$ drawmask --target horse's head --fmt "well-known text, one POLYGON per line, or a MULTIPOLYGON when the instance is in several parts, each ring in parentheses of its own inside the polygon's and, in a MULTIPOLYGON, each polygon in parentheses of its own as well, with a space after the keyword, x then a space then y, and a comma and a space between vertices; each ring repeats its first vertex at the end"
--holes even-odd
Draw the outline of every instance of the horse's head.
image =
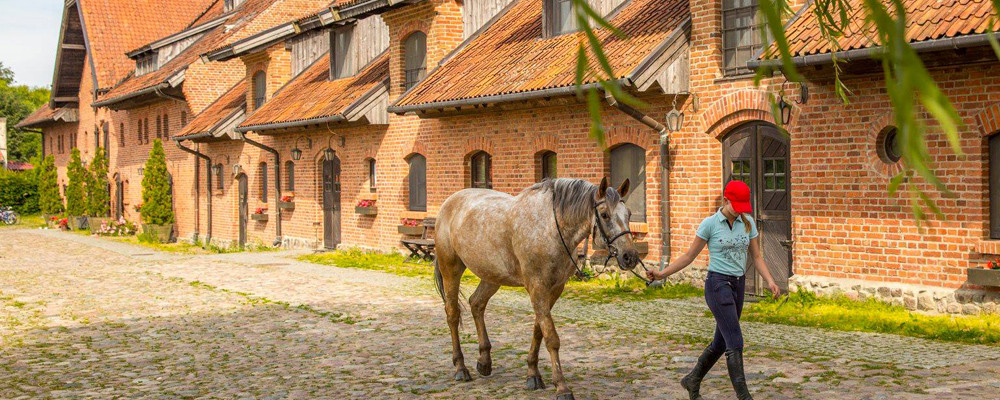
POLYGON ((631 270, 639 263, 640 257, 634 243, 634 239, 629 228, 631 213, 622 200, 627 194, 631 183, 626 179, 617 190, 608 186, 608 180, 606 176, 601 182, 599 189, 595 194, 594 219, 596 231, 594 238, 595 248, 607 248, 609 256, 615 257, 619 266, 623 270, 631 270))

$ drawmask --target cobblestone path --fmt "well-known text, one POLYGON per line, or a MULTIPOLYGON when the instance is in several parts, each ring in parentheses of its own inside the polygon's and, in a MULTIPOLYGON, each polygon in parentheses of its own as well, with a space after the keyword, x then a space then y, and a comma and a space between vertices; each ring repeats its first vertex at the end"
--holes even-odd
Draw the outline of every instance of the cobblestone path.
MULTIPOLYGON (((487 320, 493 342, 494 374, 468 383, 451 382, 450 346, 441 303, 428 280, 302 263, 289 259, 289 253, 246 253, 206 256, 173 255, 90 237, 44 230, 0 231, 0 398, 218 398, 222 399, 357 398, 551 399, 554 391, 529 392, 523 389, 532 318, 523 290, 502 290, 489 305, 487 320)), ((747 324, 747 370, 752 389, 758 399, 1000 399, 1000 378, 997 371, 1000 348, 956 345, 887 335, 836 332, 765 324, 747 324)), ((698 299, 597 305, 563 299, 554 311, 562 340, 562 357, 569 382, 579 399, 684 399, 677 383, 702 347, 712 327, 698 299), (648 351, 647 343, 660 343, 658 352, 648 351)), ((732 398, 724 366, 719 365, 705 383, 706 398, 732 398)), ((472 321, 467 314, 463 329, 465 357, 473 368, 477 352, 472 321)), ((548 357, 543 350, 540 364, 548 381, 548 357)))

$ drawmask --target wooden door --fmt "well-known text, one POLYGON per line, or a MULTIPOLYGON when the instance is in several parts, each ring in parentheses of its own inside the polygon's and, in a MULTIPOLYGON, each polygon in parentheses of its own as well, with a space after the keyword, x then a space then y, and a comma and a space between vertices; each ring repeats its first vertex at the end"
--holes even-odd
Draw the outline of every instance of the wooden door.
POLYGON ((340 175, 341 169, 339 157, 334 156, 332 160, 324 160, 323 165, 323 179, 322 183, 324 220, 324 247, 328 249, 335 249, 341 242, 341 188, 340 175))
POLYGON ((116 187, 115 210, 115 218, 118 219, 122 218, 124 214, 124 183, 119 179, 121 178, 116 178, 115 187, 116 187))
POLYGON ((238 209, 239 214, 238 216, 239 226, 238 243, 241 248, 245 246, 247 239, 247 230, 249 210, 248 209, 248 180, 246 174, 241 174, 237 177, 238 185, 238 200, 239 204, 238 209))
MULTIPOLYGON (((753 194, 753 215, 760 233, 760 246, 766 262, 775 281, 782 290, 787 290, 788 280, 792 273, 792 255, 790 199, 790 163, 788 138, 773 125, 763 122, 751 122, 736 128, 723 139, 723 165, 724 173, 723 186, 732 180, 742 180, 750 186, 753 194)), ((748 258, 747 275, 747 292, 753 294, 765 294, 765 283, 748 258)))

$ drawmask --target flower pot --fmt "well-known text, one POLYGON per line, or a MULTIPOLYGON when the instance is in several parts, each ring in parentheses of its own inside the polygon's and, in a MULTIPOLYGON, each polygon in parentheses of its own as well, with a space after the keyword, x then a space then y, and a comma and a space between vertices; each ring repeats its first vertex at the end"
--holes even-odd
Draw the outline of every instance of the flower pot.
POLYGON ((264 222, 268 221, 268 214, 251 214, 251 219, 258 222, 264 222))
POLYGON ((167 243, 171 241, 172 235, 172 224, 142 224, 143 232, 150 232, 162 243, 167 243))
POLYGON ((70 230, 78 230, 87 229, 88 225, 88 216, 70 216, 69 219, 70 230))
POLYGON ((48 228, 53 229, 58 228, 58 215, 43 214, 43 218, 48 227, 48 228), (56 216, 56 220, 51 219, 56 216))
POLYGON ((295 209, 295 205, 294 201, 285 202, 283 201, 279 201, 278 203, 278 207, 279 209, 288 210, 293 210, 295 209))
POLYGON ((969 268, 967 271, 968 284, 983 286, 1000 287, 1000 270, 977 268, 969 268))
POLYGON ((109 223, 111 219, 107 217, 89 217, 88 222, 89 229, 91 234, 95 234, 101 230, 102 226, 109 223))
POLYGON ((370 216, 377 215, 377 208, 376 206, 364 207, 360 207, 356 206, 354 211, 358 214, 363 215, 368 215, 370 216))
POLYGON ((423 234, 425 228, 421 226, 413 226, 399 225, 398 228, 398 232, 405 235, 415 236, 419 236, 423 234))

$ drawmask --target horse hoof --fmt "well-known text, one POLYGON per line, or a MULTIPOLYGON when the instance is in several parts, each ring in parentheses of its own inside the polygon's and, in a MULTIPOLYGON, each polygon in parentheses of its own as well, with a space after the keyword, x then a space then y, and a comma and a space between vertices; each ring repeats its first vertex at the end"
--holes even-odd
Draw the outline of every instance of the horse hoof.
POLYGON ((468 370, 464 369, 463 370, 456 372, 454 380, 461 382, 467 382, 472 380, 472 378, 468 370))
POLYGON ((556 400, 575 400, 575 399, 572 393, 566 393, 558 395, 557 396, 556 400))
POLYGON ((492 363, 488 363, 482 364, 478 362, 477 363, 476 368, 479 374, 484 377, 489 376, 492 374, 492 363))
POLYGON ((528 390, 537 390, 545 388, 545 384, 540 376, 528 376, 526 385, 528 390))

